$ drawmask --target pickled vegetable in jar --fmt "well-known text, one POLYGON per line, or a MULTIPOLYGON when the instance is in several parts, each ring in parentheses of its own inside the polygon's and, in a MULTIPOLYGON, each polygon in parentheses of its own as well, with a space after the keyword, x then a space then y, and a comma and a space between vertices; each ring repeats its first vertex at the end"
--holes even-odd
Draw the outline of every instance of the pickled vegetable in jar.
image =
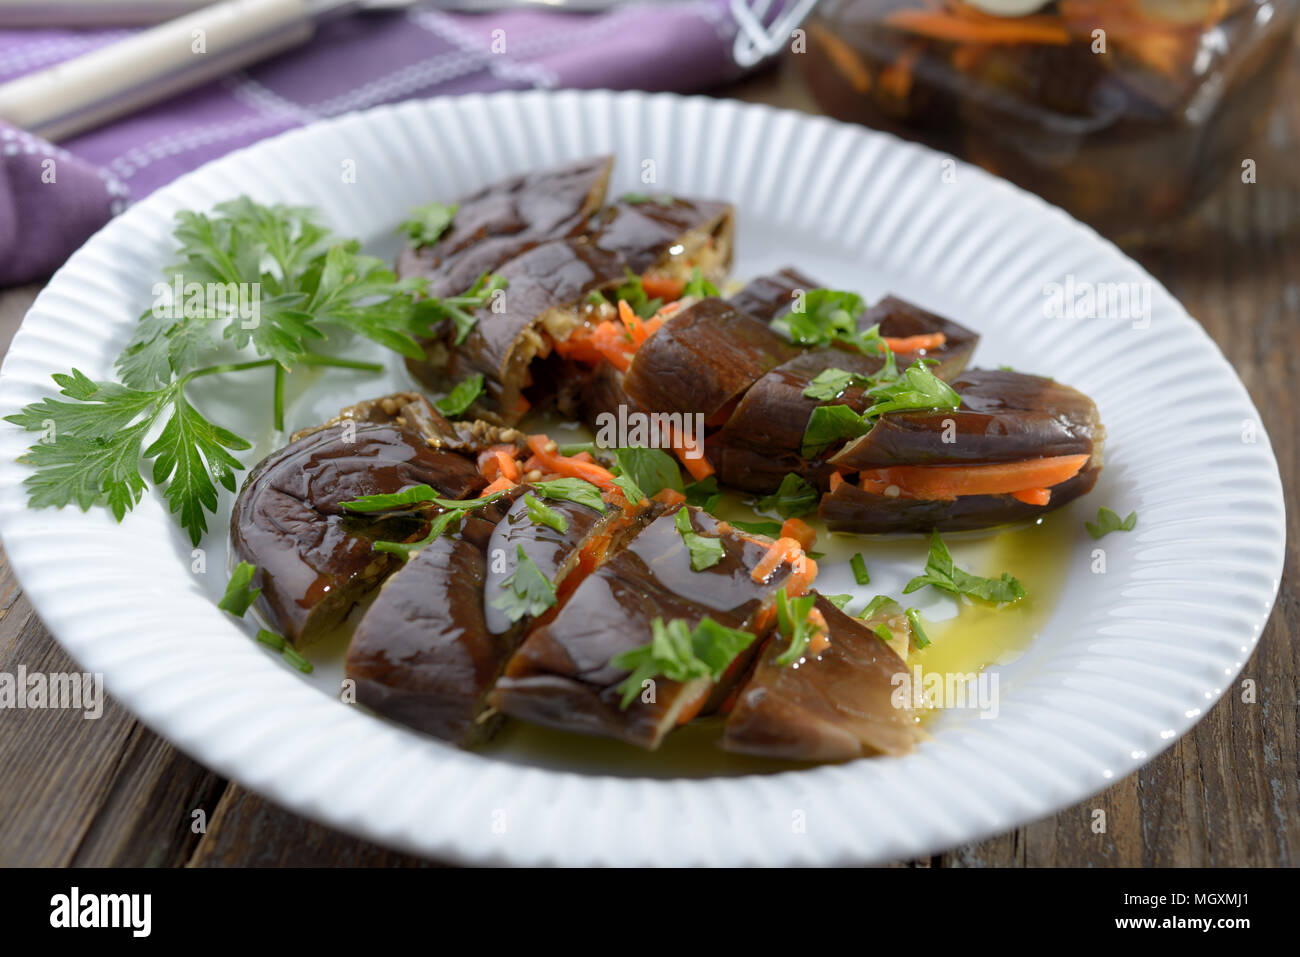
POLYGON ((1300 10, 1300 0, 821 0, 807 23, 807 53, 798 56, 817 100, 830 115, 882 128, 965 158, 1036 192, 1120 241, 1139 239, 1182 215, 1241 166, 1251 142, 1263 130, 1300 10))

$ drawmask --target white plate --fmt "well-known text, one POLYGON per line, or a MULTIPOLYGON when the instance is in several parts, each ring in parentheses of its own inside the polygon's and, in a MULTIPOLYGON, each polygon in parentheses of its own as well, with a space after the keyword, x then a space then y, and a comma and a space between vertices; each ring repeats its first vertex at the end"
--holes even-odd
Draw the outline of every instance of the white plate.
MULTIPOLYGON (((508 173, 605 151, 618 154, 615 193, 633 189, 643 161, 654 160, 660 187, 680 194, 727 197, 740 208, 738 276, 793 262, 825 281, 876 296, 892 289, 976 327, 985 337, 977 359, 1049 374, 1095 397, 1109 432, 1104 477, 1077 517, 1105 503, 1140 512, 1138 529, 1106 538, 1107 575, 1090 573, 1090 540, 1081 536, 1062 600, 1028 653, 1002 671, 1001 716, 994 721, 954 712, 913 756, 757 776, 659 779, 573 773, 456 751, 344 706, 266 655, 212 601, 224 582, 224 514, 205 543, 208 575, 192 574, 190 547, 153 493, 119 526, 103 511, 28 511, 16 458, 33 437, 5 424, 0 431, 0 533, 12 565, 40 616, 71 654, 144 722, 200 761, 288 808, 371 839, 444 859, 510 863, 725 864, 849 863, 915 856, 1014 827, 1107 788, 1168 746, 1214 704, 1251 654, 1276 595, 1284 545, 1283 499, 1275 459, 1246 392, 1215 346, 1172 297, 1115 248, 1053 207, 977 170, 878 133, 794 113, 701 98, 573 92, 472 96, 387 107, 291 132, 214 162, 151 196, 109 224, 61 269, 27 315, 0 373, 0 412, 50 394, 50 373, 73 367, 106 378, 171 250, 171 214, 248 192, 257 200, 315 204, 333 227, 391 253, 393 227, 414 203, 455 196, 508 173), (1153 284, 1150 328, 1118 320, 1044 318, 1044 287, 1072 275, 1076 282, 1153 284)), ((260 429, 240 403, 251 387, 232 383, 202 401, 260 429)), ((377 389, 356 376, 339 386, 358 398, 377 389)))

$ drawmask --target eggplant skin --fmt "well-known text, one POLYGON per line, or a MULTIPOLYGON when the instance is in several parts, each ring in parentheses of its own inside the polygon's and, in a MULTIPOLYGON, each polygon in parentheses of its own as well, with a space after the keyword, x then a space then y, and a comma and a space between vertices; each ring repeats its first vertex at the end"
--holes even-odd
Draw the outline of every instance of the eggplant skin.
POLYGON ((879 754, 896 756, 910 753, 920 736, 911 709, 893 704, 897 676, 906 675, 906 663, 862 622, 843 613, 819 594, 815 606, 826 619, 829 645, 820 655, 805 657, 797 667, 779 665, 776 660, 785 649, 785 640, 776 634, 761 650, 752 676, 741 689, 725 726, 722 745, 725 750, 787 760, 832 762, 879 754))
POLYGON ((437 298, 458 294, 470 287, 483 273, 495 271, 506 262, 549 240, 569 238, 585 233, 590 218, 603 202, 614 157, 599 156, 549 169, 530 172, 493 183, 461 199, 450 228, 435 244, 419 248, 407 247, 398 258, 397 273, 402 278, 418 276, 429 280, 428 294, 437 298))
POLYGON ((882 337, 901 338, 924 334, 943 333, 945 337, 944 344, 937 348, 908 355, 909 360, 923 358, 936 362, 933 371, 943 380, 951 380, 965 369, 979 341, 979 334, 969 328, 893 295, 887 295, 869 309, 859 318, 858 325, 863 331, 877 324, 882 337))
MULTIPOLYGON (((707 616, 726 626, 748 629, 791 573, 785 562, 764 581, 754 582, 750 573, 768 549, 762 544, 723 527, 708 514, 690 509, 692 525, 699 533, 721 538, 725 554, 718 564, 703 571, 692 571, 689 554, 675 525, 675 509, 655 519, 614 556, 581 581, 555 616, 534 628, 510 662, 489 700, 501 712, 525 721, 577 733, 610 737, 653 750, 676 724, 682 710, 708 700, 717 689, 705 678, 682 684, 663 677, 656 680, 654 702, 637 699, 625 710, 621 710, 619 685, 629 673, 610 664, 610 658, 651 641, 653 619, 685 619, 692 628, 707 616)), ((732 666, 735 674, 743 672, 743 661, 732 666)))
POLYGON ((487 739, 493 729, 492 723, 478 720, 484 709, 484 697, 497 678, 514 644, 512 637, 523 629, 516 627, 503 634, 493 634, 485 623, 483 595, 487 561, 484 549, 465 537, 441 537, 422 549, 386 581, 355 631, 347 655, 346 674, 356 682, 357 702, 386 717, 451 743, 468 747, 487 739))
POLYGON ((1047 506, 1028 505, 1009 495, 964 495, 952 500, 936 501, 887 497, 867 492, 848 480, 821 498, 818 514, 831 531, 866 534, 972 530, 1031 520, 1062 506, 1090 492, 1100 476, 1101 467, 1087 467, 1067 481, 1051 487, 1051 499, 1047 506))
POLYGON ((969 370, 950 382, 962 399, 962 407, 955 411, 892 413, 881 417, 871 432, 851 442, 830 459, 838 469, 848 472, 902 465, 985 464, 1017 461, 1038 457, 1080 454, 1092 455, 1089 467, 1100 466, 1105 434, 1096 406, 1085 394, 1047 378, 1002 370, 969 370))
POLYGON ((735 308, 756 320, 767 324, 793 308, 795 294, 799 291, 806 291, 823 288, 822 284, 800 272, 791 265, 773 273, 754 278, 727 301, 735 308))
POLYGON ((589 237, 593 244, 619 255, 631 271, 639 275, 673 261, 672 247, 683 246, 680 258, 684 264, 705 240, 716 245, 714 261, 703 273, 711 280, 720 279, 730 266, 734 228, 734 211, 732 205, 719 201, 666 196, 641 202, 615 201, 599 213, 597 226, 589 237))
MULTIPOLYGON (((485 393, 471 409, 483 417, 510 425, 523 415, 517 406, 529 379, 529 365, 543 347, 542 331, 567 328, 577 321, 577 310, 590 292, 616 285, 626 277, 621 258, 580 239, 545 243, 506 263, 497 273, 509 283, 500 301, 505 309, 495 313, 490 305, 474 312, 478 322, 460 346, 448 347, 445 367, 433 380, 451 384, 478 372, 485 376, 485 393)), ((428 372, 419 372, 428 381, 428 372)))
POLYGON ((447 498, 465 498, 478 493, 486 484, 469 459, 429 447, 418 433, 392 424, 341 424, 306 436, 271 454, 253 469, 236 499, 229 526, 235 558, 258 566, 257 584, 263 589, 259 604, 294 645, 307 644, 344 617, 354 604, 393 570, 394 556, 374 552, 371 543, 376 538, 399 540, 419 538, 427 529, 427 522, 416 517, 348 514, 340 504, 366 494, 390 494, 412 485, 429 484, 447 498))
POLYGON ((623 380, 628 396, 645 408, 657 412, 702 413, 707 421, 767 372, 791 358, 799 351, 767 326, 742 313, 718 298, 705 298, 676 313, 639 347, 623 380))

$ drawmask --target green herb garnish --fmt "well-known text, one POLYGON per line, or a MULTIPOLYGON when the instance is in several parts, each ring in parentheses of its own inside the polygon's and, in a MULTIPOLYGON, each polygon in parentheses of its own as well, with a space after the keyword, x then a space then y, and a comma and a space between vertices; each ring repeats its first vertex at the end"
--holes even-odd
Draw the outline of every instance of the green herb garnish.
POLYGON ((242 617, 261 594, 261 588, 253 588, 251 582, 258 569, 253 564, 241 561, 235 568, 222 598, 218 603, 218 607, 237 617, 242 617))
POLYGON ((720 295, 718 288, 711 282, 707 280, 699 267, 694 267, 683 291, 683 297, 693 297, 697 298, 716 297, 720 295))
POLYGON ((809 624, 808 617, 816 601, 816 596, 812 594, 789 600, 784 587, 777 592, 776 600, 778 628, 781 634, 789 639, 790 643, 786 651, 777 657, 776 664, 783 666, 788 666, 798 661, 806 650, 810 641, 813 629, 809 624))
POLYGON ((651 299, 645 291, 641 278, 627 268, 625 272, 625 280, 614 292, 614 302, 622 300, 627 302, 637 316, 644 319, 654 316, 663 305, 663 300, 659 298, 651 299))
POLYGON ((1137 519, 1136 511, 1131 512, 1127 517, 1121 520, 1118 514, 1109 508, 1102 506, 1098 512, 1097 521, 1093 523, 1085 520, 1085 526, 1092 538, 1099 539, 1114 531, 1130 531, 1135 527, 1137 519))
POLYGON ((602 513, 606 512, 606 506, 599 488, 583 479, 575 478, 563 478, 549 481, 533 483, 533 488, 546 498, 571 501, 584 505, 602 513))
POLYGON ((905 595, 930 585, 953 594, 970 596, 997 603, 1011 603, 1025 597, 1026 591, 1017 579, 1004 572, 999 580, 986 578, 969 573, 957 567, 939 534, 936 530, 932 535, 928 560, 923 574, 912 579, 903 589, 905 595))
POLYGON ((789 472, 783 479, 777 491, 758 500, 757 506, 760 511, 775 512, 784 518, 800 517, 814 510, 817 506, 819 496, 816 490, 797 474, 789 472))
POLYGON ((628 475, 616 475, 612 480, 614 484, 620 488, 631 505, 638 505, 646 499, 645 495, 632 477, 628 475))
POLYGON ((434 405, 443 415, 454 418, 464 413, 484 391, 484 378, 482 374, 475 374, 459 382, 445 397, 434 401, 434 405))
POLYGON ((850 565, 855 581, 859 585, 866 585, 870 583, 870 576, 866 566, 864 556, 860 553, 855 553, 850 560, 850 565))
POLYGON ((684 493, 688 504, 695 506, 711 513, 721 500, 722 496, 715 475, 709 475, 703 479, 685 484, 684 493))
POLYGON ((459 208, 457 204, 443 204, 436 201, 412 208, 409 218, 402 222, 398 231, 406 236, 416 247, 430 245, 437 241, 450 226, 459 208))
POLYGON ((304 673, 311 673, 314 669, 312 664, 294 648, 288 642, 282 635, 265 629, 259 629, 256 636, 258 642, 280 653, 283 659, 293 667, 304 673))
POLYGON ((684 491, 680 470, 674 458, 661 449, 632 447, 617 449, 614 453, 619 474, 630 477, 645 496, 652 497, 665 488, 680 492, 684 491))
POLYGON ((732 526, 750 534, 762 535, 774 539, 780 537, 782 527, 780 523, 768 521, 749 522, 732 520, 728 522, 732 526))
POLYGON ((785 334, 796 344, 807 347, 826 346, 837 340, 856 343, 858 338, 857 319, 865 309, 865 303, 857 293, 824 289, 817 289, 805 292, 802 303, 796 302, 795 307, 772 321, 771 325, 785 334))
POLYGON ((526 511, 530 519, 535 523, 545 525, 562 534, 568 530, 569 523, 566 517, 559 512, 549 507, 529 492, 524 497, 526 511))
POLYGON ((676 201, 673 196, 666 194, 658 194, 639 192, 628 192, 621 197, 622 202, 632 205, 639 205, 649 203, 666 206, 673 206, 676 201))
POLYGON ((415 304, 413 322, 423 334, 428 334, 430 328, 443 320, 450 321, 455 329, 454 344, 461 345, 478 323, 478 317, 473 311, 489 305, 495 293, 508 287, 507 281, 500 275, 483 273, 469 289, 460 295, 438 299, 428 298, 420 300, 415 304))
POLYGON ((876 595, 871 600, 859 613, 857 617, 864 620, 870 619, 880 613, 882 610, 891 605, 898 605, 897 601, 891 597, 886 595, 876 595))
POLYGON ((838 609, 842 611, 848 603, 854 597, 850 594, 839 594, 833 595, 823 594, 822 597, 832 604, 838 609))
POLYGON ((823 451, 841 440, 857 438, 870 432, 873 424, 846 405, 835 404, 815 407, 805 429, 801 445, 801 455, 805 458, 815 458, 823 451))
POLYGON ((841 395, 851 386, 871 384, 872 378, 837 368, 830 368, 818 373, 802 393, 805 397, 823 401, 833 400, 841 395))
POLYGON ((690 517, 689 508, 683 507, 677 511, 674 522, 689 552, 692 570, 701 571, 716 565, 726 552, 721 539, 702 535, 694 530, 690 517))
POLYGON ((906 618, 910 626, 912 643, 919 649, 927 648, 931 643, 923 627, 919 609, 909 607, 906 611, 906 618))
POLYGON ((557 600, 555 589, 520 544, 517 548, 515 571, 501 583, 504 593, 492 601, 493 606, 504 613, 511 622, 517 622, 525 616, 536 617, 555 605, 557 600))
POLYGON ((902 372, 897 379, 873 387, 867 391, 876 401, 863 415, 864 419, 871 418, 890 412, 952 409, 956 410, 961 404, 960 396, 945 382, 937 377, 930 369, 931 360, 919 360, 902 372))
POLYGON ((616 654, 610 661, 611 666, 632 672, 617 686, 622 695, 620 706, 625 711, 642 691, 643 683, 660 675, 680 683, 703 677, 717 682, 738 655, 753 643, 755 636, 749 632, 724 626, 705 616, 693 630, 684 619, 675 619, 665 624, 661 618, 653 619, 651 643, 616 654))

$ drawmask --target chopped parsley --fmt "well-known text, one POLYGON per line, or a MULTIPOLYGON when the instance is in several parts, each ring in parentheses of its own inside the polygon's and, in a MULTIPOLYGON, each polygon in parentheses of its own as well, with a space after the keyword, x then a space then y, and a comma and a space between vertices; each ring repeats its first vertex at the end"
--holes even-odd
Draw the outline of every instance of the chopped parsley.
POLYGON ((683 506, 677 511, 674 521, 683 541, 689 552, 692 570, 701 571, 714 566, 720 561, 725 553, 723 542, 718 538, 703 535, 695 531, 691 521, 689 509, 683 506))
POLYGON ((416 247, 430 245, 437 241, 450 226, 459 208, 457 204, 444 204, 437 202, 431 202, 412 209, 409 217, 400 224, 398 231, 409 239, 416 247))
POLYGON ((677 200, 671 195, 659 193, 630 192, 621 196, 621 201, 630 205, 640 205, 650 203, 665 206, 673 206, 677 200))
POLYGON ((903 589, 904 594, 909 594, 929 585, 956 595, 965 595, 996 603, 1012 603, 1025 597, 1026 593, 1021 583, 1005 571, 999 579, 986 578, 969 573, 957 567, 939 534, 936 530, 932 535, 928 560, 923 574, 912 579, 903 589))
POLYGON ((790 643, 786 650, 777 657, 776 664, 787 667, 801 659, 808 646, 815 627, 809 623, 808 618, 816 600, 816 596, 812 594, 793 599, 789 599, 783 587, 777 592, 776 600, 778 629, 782 635, 788 638, 790 643))
POLYGON ((459 416, 465 412, 484 391, 484 378, 482 374, 475 374, 459 382, 445 397, 434 401, 434 405, 442 414, 453 418, 459 416))
POLYGON ((855 581, 859 585, 865 585, 870 584, 870 576, 866 566, 864 556, 860 553, 855 553, 850 560, 850 565, 855 581))
POLYGON ((478 317, 473 311, 489 305, 496 293, 507 288, 507 281, 499 275, 483 273, 463 294, 440 299, 428 298, 420 300, 415 304, 413 323, 426 335, 431 327, 442 321, 450 321, 455 330, 454 344, 461 345, 477 325, 478 317))
POLYGON ((711 513, 721 500, 722 495, 715 475, 709 475, 703 479, 687 484, 684 489, 687 503, 711 513))
POLYGON ((241 561, 233 572, 222 599, 218 603, 218 607, 237 617, 242 617, 261 594, 261 588, 253 588, 251 582, 258 569, 248 562, 241 561))
POLYGON ((931 643, 923 626, 919 610, 915 608, 909 608, 906 612, 906 618, 910 627, 912 644, 919 649, 927 648, 931 643))
POLYGON ((559 512, 546 505, 531 493, 527 493, 524 497, 524 502, 527 514, 533 522, 549 527, 562 534, 568 531, 569 525, 567 518, 559 512))
POLYGON ((819 497, 816 489, 795 473, 788 473, 783 479, 777 491, 758 500, 757 506, 760 511, 774 512, 785 518, 800 517, 814 510, 817 506, 819 497))
POLYGON ((807 347, 826 346, 837 340, 856 343, 858 339, 857 320, 866 308, 862 297, 855 293, 816 288, 805 293, 801 302, 796 301, 794 308, 773 320, 771 325, 786 335, 795 344, 807 347))
POLYGON ((504 613, 511 622, 517 622, 526 616, 536 617, 555 605, 557 600, 555 589, 520 545, 517 550, 515 571, 501 583, 504 593, 492 601, 493 606, 504 613))
POLYGON ((650 298, 645 291, 641 278, 628 269, 624 281, 614 292, 613 298, 615 302, 621 300, 627 302, 637 316, 641 318, 649 318, 655 315, 663 305, 663 300, 659 298, 650 298))
POLYGON ((841 395, 850 387, 870 384, 873 380, 869 377, 837 368, 829 368, 818 373, 802 393, 805 397, 823 401, 833 400, 841 395))
POLYGON ((856 438, 870 432, 874 424, 845 404, 820 405, 814 409, 805 430, 801 444, 801 455, 805 458, 812 459, 831 446, 842 440, 856 438))
POLYGON ((699 267, 694 267, 682 293, 684 297, 704 298, 709 297, 716 297, 720 295, 718 288, 706 278, 699 267))
POLYGON ((1100 539, 1111 532, 1116 531, 1132 531, 1137 521, 1137 515, 1136 511, 1131 512, 1127 517, 1121 520, 1118 514, 1109 508, 1102 505, 1099 509, 1096 523, 1084 520, 1086 528, 1093 539, 1100 539))
POLYGON ((733 520, 729 522, 732 526, 750 534, 762 535, 774 539, 780 537, 782 524, 772 521, 764 521, 752 522, 733 520))
POLYGON ((665 488, 680 492, 684 491, 680 470, 674 458, 661 449, 633 447, 617 449, 614 453, 619 475, 630 477, 644 496, 652 497, 665 488))
POLYGON ((625 711, 642 691, 644 682, 661 675, 679 683, 703 677, 717 682, 738 655, 753 643, 755 636, 750 632, 725 626, 705 616, 693 630, 684 619, 674 619, 665 624, 661 618, 653 619, 651 643, 620 653, 609 660, 612 666, 630 671, 629 676, 617 686, 622 695, 620 706, 625 711))
POLYGON ((599 488, 583 479, 575 478, 562 478, 550 481, 533 483, 533 488, 544 497, 556 500, 568 500, 591 508, 602 513, 607 510, 599 488))

